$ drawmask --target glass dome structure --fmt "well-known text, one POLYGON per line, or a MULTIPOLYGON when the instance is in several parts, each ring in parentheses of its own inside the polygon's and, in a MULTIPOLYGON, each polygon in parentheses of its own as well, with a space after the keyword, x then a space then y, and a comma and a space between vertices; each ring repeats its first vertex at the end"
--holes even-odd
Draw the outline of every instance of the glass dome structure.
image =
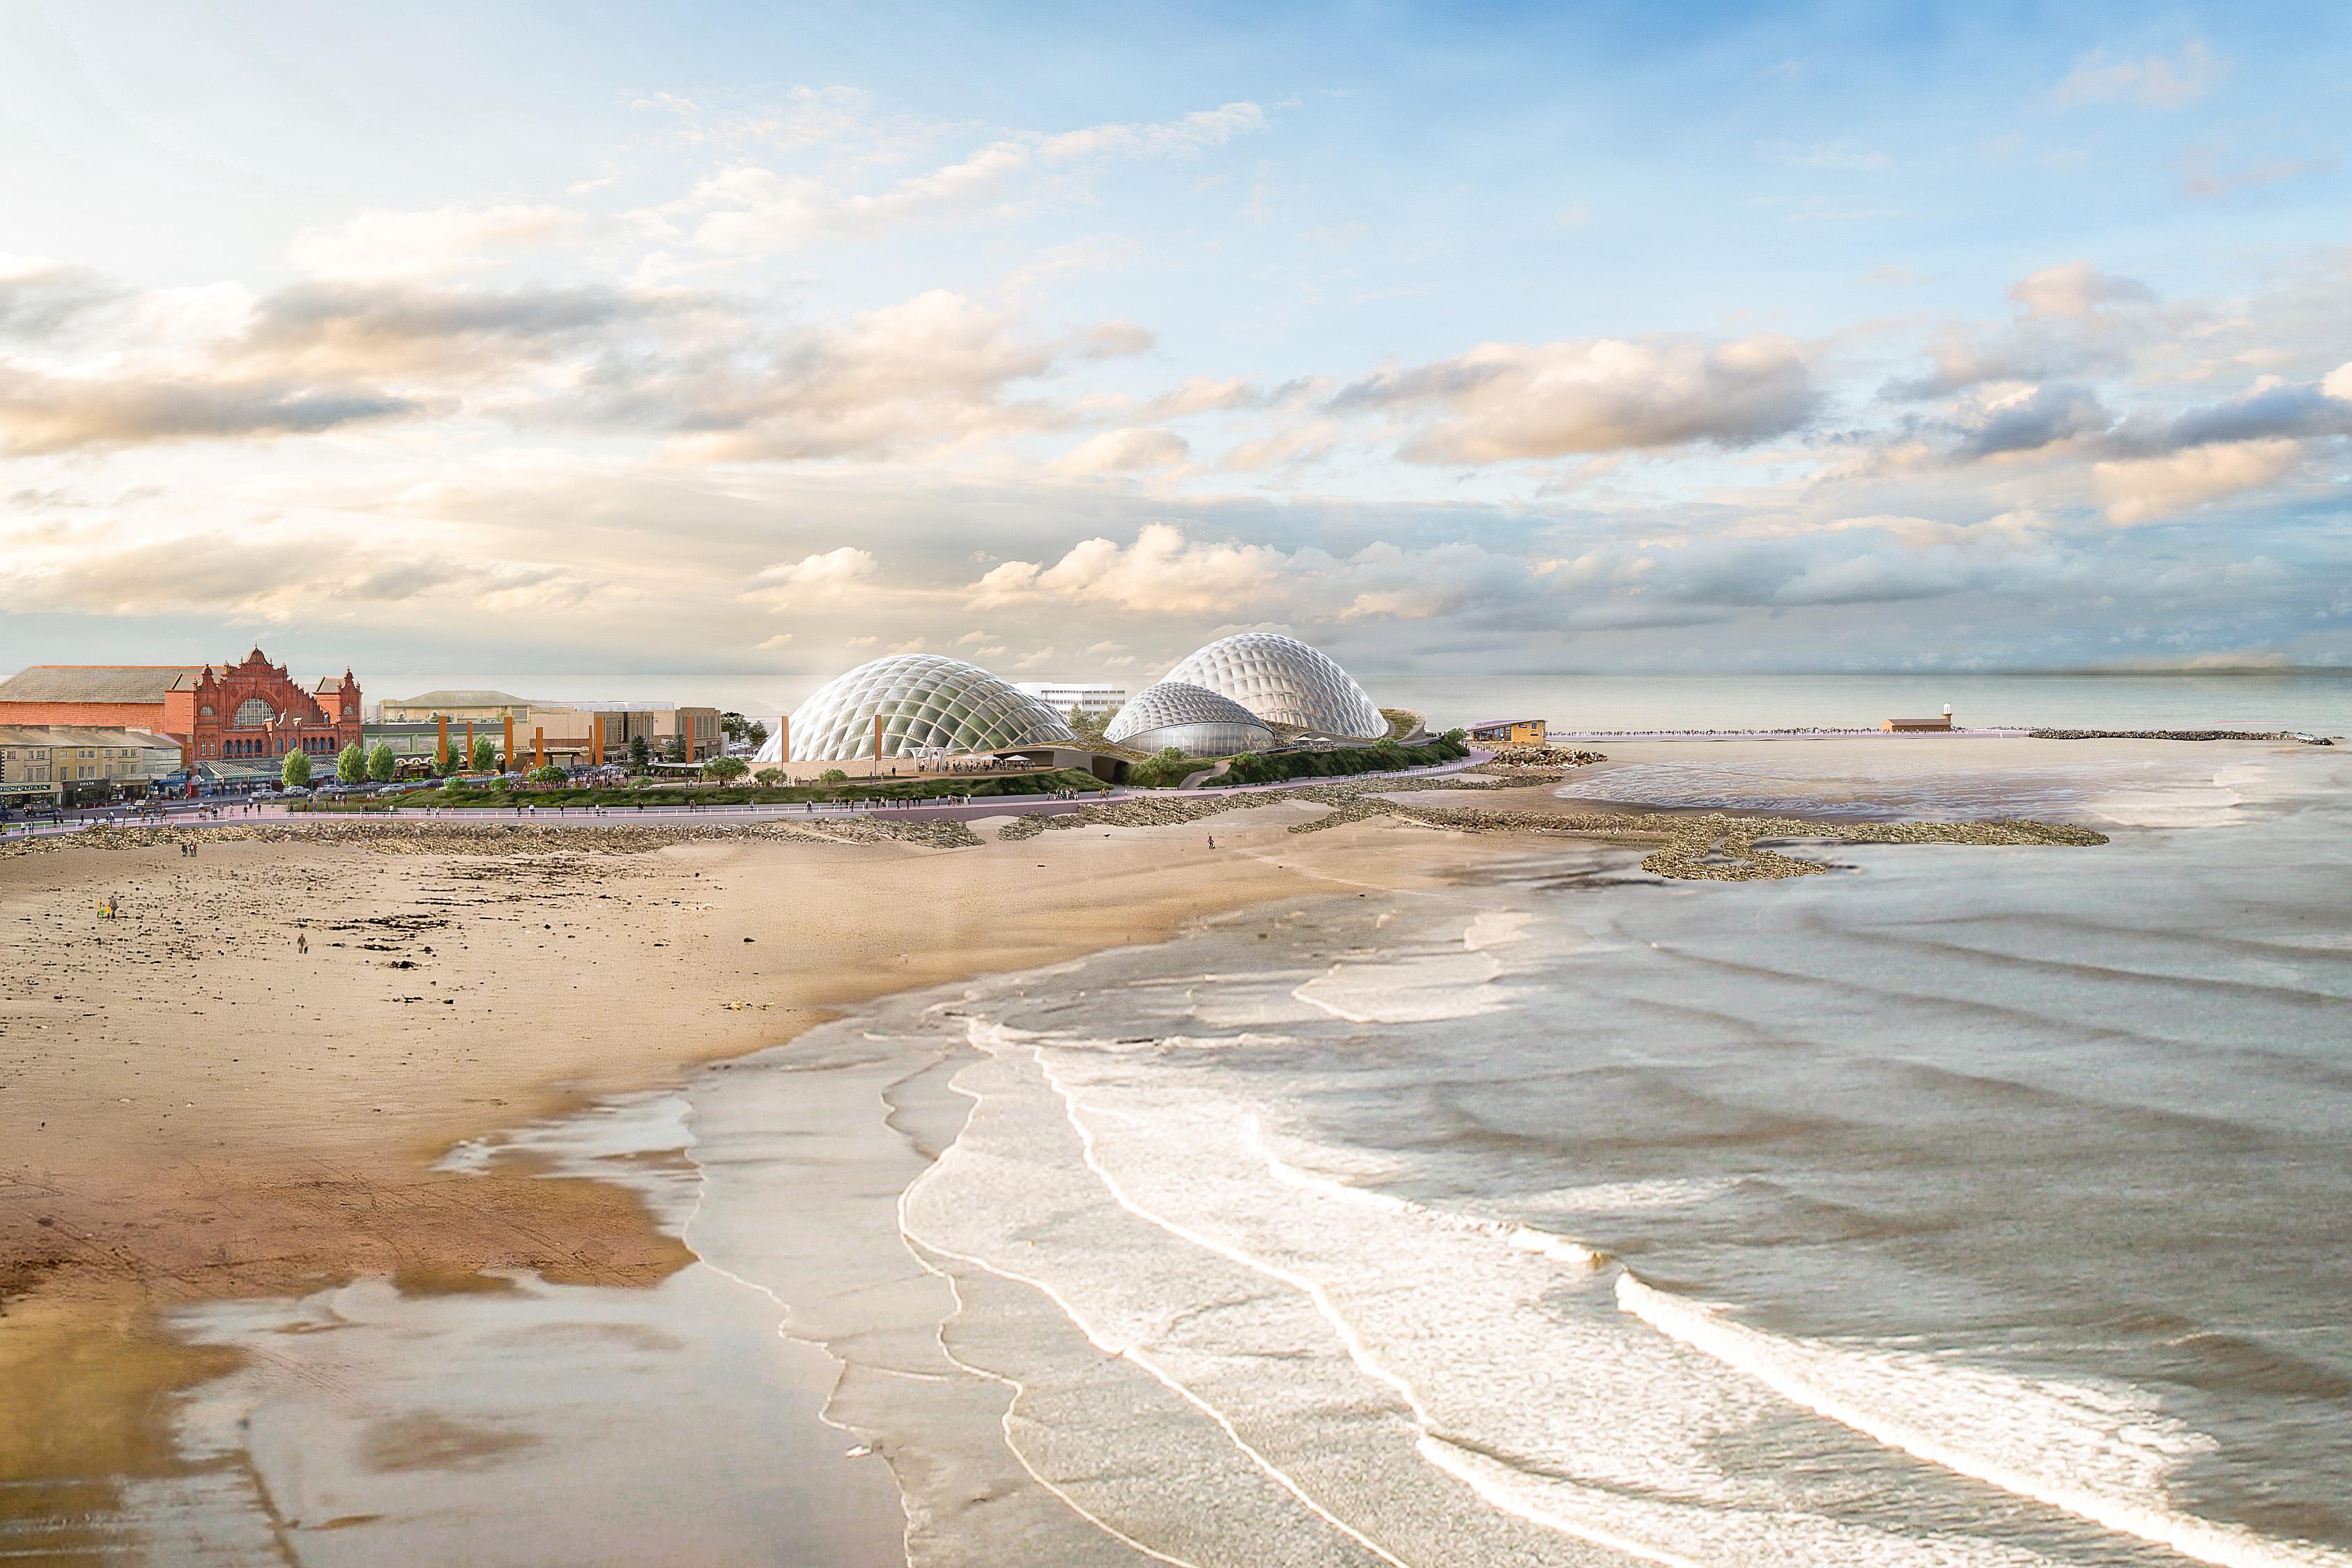
POLYGON ((1165 673, 1163 683, 1189 683, 1226 697, 1265 721, 1296 727, 1339 738, 1370 741, 1387 737, 1390 726, 1363 689, 1327 655, 1296 639, 1276 634, 1253 632, 1228 637, 1200 648, 1165 673))
POLYGON ((1174 746, 1186 756, 1218 757, 1266 748, 1273 743, 1273 732, 1247 709, 1225 696, 1199 686, 1177 681, 1163 681, 1141 690, 1121 708, 1104 733, 1107 741, 1150 752, 1174 746))
POLYGON ((881 719, 881 755, 886 758, 931 751, 961 754, 1033 745, 1076 745, 1076 736, 1049 706, 979 667, 949 657, 918 654, 884 658, 850 669, 818 689, 790 716, 790 756, 765 760, 845 761, 875 755, 875 720, 881 719))

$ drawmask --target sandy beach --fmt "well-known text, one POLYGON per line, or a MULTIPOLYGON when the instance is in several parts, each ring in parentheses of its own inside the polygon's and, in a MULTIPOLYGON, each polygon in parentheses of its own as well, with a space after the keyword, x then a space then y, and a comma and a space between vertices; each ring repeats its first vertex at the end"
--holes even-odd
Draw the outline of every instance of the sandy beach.
POLYGON ((1196 916, 1318 887, 1413 885, 1464 863, 1458 848, 1433 864, 1430 832, 1390 822, 1297 837, 1286 830, 1322 808, 1282 803, 1189 826, 1077 832, 952 851, 910 846, 716 839, 614 854, 623 836, 583 828, 469 844, 465 825, 426 826, 373 846, 206 837, 122 848, 58 847, 0 858, 0 1399, 13 1413, 0 1435, 0 1482, 19 1519, 103 1507, 112 1478, 170 1471, 167 1395, 222 1372, 228 1359, 158 1331, 157 1313, 197 1300, 295 1294, 360 1276, 385 1276, 404 1292, 485 1288, 484 1269, 526 1269, 551 1281, 649 1285, 687 1260, 625 1189, 516 1167, 459 1176, 430 1168, 457 1143, 784 1040, 839 1009, 889 993, 1160 938, 1196 916))

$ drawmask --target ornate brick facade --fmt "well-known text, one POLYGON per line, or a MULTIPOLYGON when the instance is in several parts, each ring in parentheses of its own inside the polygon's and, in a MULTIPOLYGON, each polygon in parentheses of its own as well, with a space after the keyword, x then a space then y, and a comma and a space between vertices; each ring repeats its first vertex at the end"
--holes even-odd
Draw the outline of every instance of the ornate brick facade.
POLYGON ((205 667, 197 678, 167 696, 167 707, 179 707, 184 700, 189 710, 185 735, 189 761, 197 763, 225 761, 259 764, 299 750, 317 759, 328 758, 362 739, 362 700, 360 687, 348 668, 340 681, 327 677, 308 691, 290 679, 285 666, 273 666, 257 647, 242 664, 226 668, 205 667))
POLYGON ((0 724, 131 727, 168 735, 183 743, 184 763, 265 765, 294 750, 323 760, 362 739, 361 689, 350 670, 304 689, 257 648, 235 665, 180 667, 35 666, 0 684, 0 724))

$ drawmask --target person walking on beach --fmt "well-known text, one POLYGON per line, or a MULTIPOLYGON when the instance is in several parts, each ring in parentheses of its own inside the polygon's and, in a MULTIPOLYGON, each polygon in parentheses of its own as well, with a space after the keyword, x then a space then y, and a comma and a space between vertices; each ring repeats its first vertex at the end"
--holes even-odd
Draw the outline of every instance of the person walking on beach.
POLYGON ((308 950, 307 934, 303 932, 298 932, 298 954, 307 954, 308 950))
POLYGON ((1207 836, 1208 847, 1213 851, 1215 847, 1213 834, 1210 832, 1207 836))

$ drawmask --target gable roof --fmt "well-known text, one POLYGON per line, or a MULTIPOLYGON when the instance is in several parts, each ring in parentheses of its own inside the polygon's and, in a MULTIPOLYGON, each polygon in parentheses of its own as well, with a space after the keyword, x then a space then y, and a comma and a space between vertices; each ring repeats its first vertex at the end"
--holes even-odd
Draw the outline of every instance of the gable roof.
POLYGON ((0 683, 0 702, 163 703, 165 693, 198 678, 205 666, 36 665, 0 683))

